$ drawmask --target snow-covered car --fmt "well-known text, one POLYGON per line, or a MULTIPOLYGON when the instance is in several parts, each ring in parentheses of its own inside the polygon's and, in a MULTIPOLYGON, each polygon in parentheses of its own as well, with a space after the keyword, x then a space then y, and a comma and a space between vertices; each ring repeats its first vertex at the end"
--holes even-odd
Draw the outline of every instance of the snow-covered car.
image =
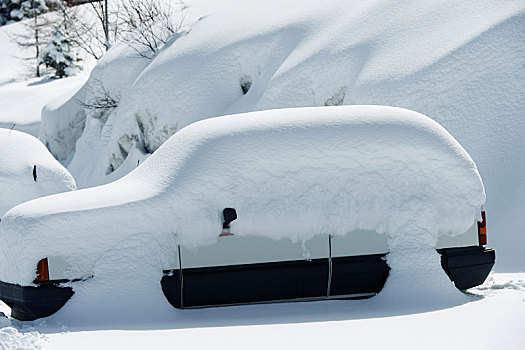
POLYGON ((483 283, 495 261, 494 250, 486 248, 486 223, 481 210, 485 200, 484 188, 475 164, 467 153, 443 127, 421 114, 398 108, 378 106, 343 106, 271 110, 213 118, 198 122, 179 131, 142 164, 123 178, 107 185, 41 198, 15 207, 4 216, 0 225, 0 299, 10 306, 14 318, 25 320, 48 316, 62 307, 72 295, 93 281, 115 285, 132 282, 138 287, 157 273, 163 294, 174 307, 183 308, 278 301, 371 297, 380 292, 392 269, 396 270, 395 257, 428 251, 440 258, 443 269, 460 291, 483 283), (140 257, 142 266, 130 272, 129 264, 140 257))
POLYGON ((75 190, 77 185, 70 173, 61 165, 38 139, 30 135, 19 131, 0 128, 0 218, 11 208, 26 201, 56 193, 75 190))

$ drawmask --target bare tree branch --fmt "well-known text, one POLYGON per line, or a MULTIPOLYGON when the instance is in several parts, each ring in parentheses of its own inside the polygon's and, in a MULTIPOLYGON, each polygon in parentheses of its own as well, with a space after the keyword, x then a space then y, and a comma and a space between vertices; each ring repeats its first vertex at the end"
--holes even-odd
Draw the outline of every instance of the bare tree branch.
POLYGON ((117 108, 120 100, 120 95, 113 96, 105 87, 102 81, 98 79, 93 79, 93 81, 87 85, 87 96, 90 96, 88 100, 84 101, 78 100, 76 101, 84 108, 95 112, 93 115, 94 118, 104 118, 108 116, 113 109, 117 108))
POLYGON ((122 4, 123 12, 124 39, 132 49, 136 51, 139 56, 151 59, 167 42, 172 35, 181 32, 184 24, 186 6, 182 1, 172 2, 162 2, 158 0, 130 0, 122 4))

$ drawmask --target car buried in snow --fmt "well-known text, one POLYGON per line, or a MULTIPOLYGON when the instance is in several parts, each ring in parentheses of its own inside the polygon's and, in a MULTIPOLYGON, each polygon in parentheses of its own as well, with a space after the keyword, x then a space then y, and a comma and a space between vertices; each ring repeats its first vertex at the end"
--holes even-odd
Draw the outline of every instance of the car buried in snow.
MULTIPOLYGON (((41 198, 15 207, 5 215, 0 226, 0 297, 12 310, 12 316, 22 321, 45 317, 59 310, 82 284, 99 278, 104 269, 97 268, 107 260, 99 258, 113 247, 122 246, 133 234, 146 233, 158 244, 161 253, 147 252, 142 256, 159 258, 157 270, 164 272, 158 287, 175 308, 187 308, 280 301, 367 298, 380 292, 389 275, 388 254, 399 248, 399 239, 416 218, 418 231, 410 239, 439 252, 443 269, 460 291, 483 283, 495 261, 495 251, 486 247, 486 219, 482 209, 485 199, 483 184, 473 161, 463 148, 439 124, 418 113, 398 108, 379 106, 342 106, 272 110, 213 118, 195 123, 177 132, 145 162, 123 178, 107 185, 41 198)), ((111 266, 125 276, 129 274, 126 257, 115 250, 111 266)), ((134 273, 135 283, 142 284, 140 274, 134 273)))

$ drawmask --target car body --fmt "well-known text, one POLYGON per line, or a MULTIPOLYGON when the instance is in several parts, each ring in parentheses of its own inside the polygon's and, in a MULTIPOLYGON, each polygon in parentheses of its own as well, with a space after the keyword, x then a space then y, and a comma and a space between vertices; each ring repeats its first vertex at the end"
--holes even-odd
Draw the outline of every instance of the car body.
MULTIPOLYGON (((422 206, 428 206, 422 231, 430 245, 440 253, 442 268, 461 291, 484 282, 495 261, 494 251, 486 248, 486 220, 482 208, 485 198, 484 189, 475 165, 464 149, 439 125, 421 114, 397 108, 378 106, 343 106, 338 107, 285 109, 213 118, 196 123, 178 132, 144 163, 125 177, 108 185, 47 197, 18 206, 4 216, 0 232, 6 247, 0 257, 0 299, 11 307, 13 317, 24 320, 48 316, 65 304, 81 281, 98 278, 96 267, 111 248, 123 245, 135 234, 147 232, 160 243, 161 257, 158 268, 163 271, 160 287, 168 301, 177 308, 185 308, 265 302, 370 297, 380 292, 389 275, 388 254, 393 250, 391 242, 410 218, 419 215, 422 206)), ((126 255, 110 259, 126 275, 126 255)))
MULTIPOLYGON (((276 241, 265 237, 238 237, 230 233, 222 233, 216 244, 197 250, 178 246, 178 264, 172 269, 166 271, 162 281, 163 293, 174 307, 183 308, 282 301, 331 299, 335 298, 358 299, 371 297, 380 292, 388 276, 390 269, 385 258, 388 253, 387 235, 365 230, 356 230, 343 236, 319 235, 307 242, 302 244, 285 239, 276 241)), ((454 241, 453 246, 445 238, 438 242, 438 251, 441 255, 442 268, 461 291, 483 283, 495 261, 494 250, 484 248, 479 242, 478 224, 476 223, 454 241)))

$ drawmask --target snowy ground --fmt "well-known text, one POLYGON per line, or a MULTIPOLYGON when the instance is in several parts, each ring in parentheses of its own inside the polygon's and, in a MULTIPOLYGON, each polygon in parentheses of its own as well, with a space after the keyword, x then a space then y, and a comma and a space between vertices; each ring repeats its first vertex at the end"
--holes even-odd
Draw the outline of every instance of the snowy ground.
POLYGON ((525 274, 495 274, 490 275, 484 285, 472 289, 462 302, 437 307, 423 295, 410 305, 387 303, 374 298, 360 301, 330 301, 247 306, 178 311, 173 309, 173 321, 143 323, 139 320, 127 320, 115 325, 99 326, 91 324, 69 327, 58 322, 40 321, 20 323, 12 320, 12 326, 0 329, 0 349, 22 348, 65 349, 161 349, 175 346, 179 349, 320 349, 346 347, 361 349, 401 348, 408 349, 427 349, 475 349, 520 349, 525 343, 523 324, 525 317, 525 274))
MULTIPOLYGON (((77 76, 64 79, 53 79, 46 77, 37 78, 32 76, 32 71, 21 57, 26 57, 27 53, 21 50, 9 37, 23 28, 21 22, 0 27, 0 61, 1 65, 0 74, 0 128, 7 128, 26 132, 36 137, 39 136, 40 129, 41 111, 44 105, 58 98, 68 98, 82 86, 86 80, 90 70, 87 69, 77 76)), ((94 63, 89 61, 86 68, 94 63)))

